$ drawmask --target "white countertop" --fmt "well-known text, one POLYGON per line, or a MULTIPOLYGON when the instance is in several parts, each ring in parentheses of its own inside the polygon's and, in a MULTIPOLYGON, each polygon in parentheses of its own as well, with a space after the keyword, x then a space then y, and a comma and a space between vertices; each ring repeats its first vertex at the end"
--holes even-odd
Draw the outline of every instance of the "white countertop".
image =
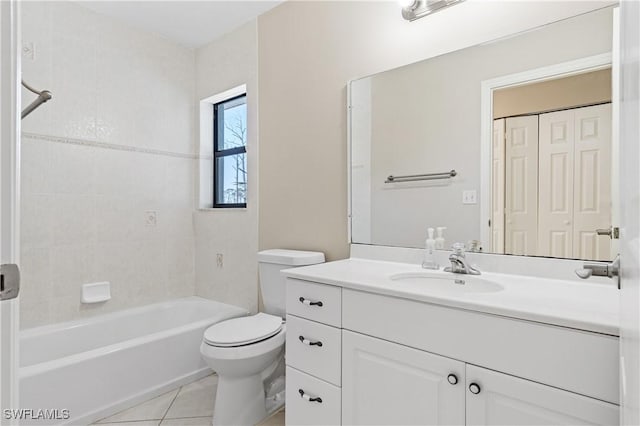
MULTIPOLYGON (((615 286, 585 282, 575 282, 542 278, 484 272, 478 278, 493 281, 504 287, 501 291, 489 293, 464 293, 443 291, 441 287, 430 286, 426 283, 414 283, 402 280, 398 281, 391 280, 388 276, 400 273, 425 271, 420 266, 412 264, 352 258, 344 260, 309 266, 284 270, 283 274, 288 277, 317 282, 357 290, 457 308, 527 320, 588 331, 619 336, 619 292, 615 286)), ((474 276, 454 274, 461 278, 474 276)), ((439 274, 454 275, 441 271, 439 274)))

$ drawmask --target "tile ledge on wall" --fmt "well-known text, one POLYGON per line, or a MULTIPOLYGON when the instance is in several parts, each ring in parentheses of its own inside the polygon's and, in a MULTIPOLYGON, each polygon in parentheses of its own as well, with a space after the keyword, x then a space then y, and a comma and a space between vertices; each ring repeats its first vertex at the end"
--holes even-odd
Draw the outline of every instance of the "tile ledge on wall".
POLYGON ((116 150, 142 153, 155 155, 159 155, 182 158, 193 159, 208 159, 212 156, 206 156, 190 153, 185 153, 162 150, 147 148, 125 145, 99 141, 74 138, 63 137, 26 132, 22 132, 21 137, 27 139, 58 143, 63 143, 67 144, 88 146, 92 147, 116 150))
POLYGON ((198 212, 208 213, 209 212, 246 212, 250 209, 248 207, 240 208, 222 208, 204 207, 200 207, 195 210, 198 212))

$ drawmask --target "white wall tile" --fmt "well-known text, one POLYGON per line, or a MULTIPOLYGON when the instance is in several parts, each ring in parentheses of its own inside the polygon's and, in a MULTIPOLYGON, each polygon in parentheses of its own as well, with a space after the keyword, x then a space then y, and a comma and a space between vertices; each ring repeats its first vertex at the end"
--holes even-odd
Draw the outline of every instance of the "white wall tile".
MULTIPOLYGON (((21 234, 23 281, 21 300, 21 327, 26 328, 53 322, 68 320, 195 294, 194 236, 192 220, 195 160, 91 145, 92 141, 106 142, 125 147, 136 147, 191 154, 195 148, 193 132, 194 52, 151 34, 130 28, 112 19, 95 13, 74 2, 28 2, 23 5, 23 40, 36 44, 36 58, 23 60, 23 73, 31 79, 34 86, 51 90, 54 98, 23 121, 23 131, 31 133, 22 138, 22 163, 21 234), (98 305, 81 305, 80 300, 81 284, 108 280, 111 284, 112 300, 98 305), (157 212, 157 224, 149 227, 145 220, 146 211, 157 212), (88 142, 62 143, 55 138, 72 138, 88 142)), ((25 102, 33 98, 24 93, 25 102)))
POLYGON ((52 237, 52 241, 53 245, 75 244, 93 242, 95 238, 95 225, 97 221, 95 206, 95 197, 90 195, 62 194, 56 194, 52 199, 52 211, 51 215, 52 237))
POLYGON ((21 300, 27 299, 31 303, 48 303, 52 296, 51 263, 49 248, 39 248, 33 247, 31 248, 23 248, 21 255, 21 285, 20 294, 21 300))
POLYGON ((54 196, 47 194, 23 194, 21 198, 21 231, 20 235, 22 248, 26 249, 34 247, 50 247, 53 243, 53 208, 52 203, 54 196))

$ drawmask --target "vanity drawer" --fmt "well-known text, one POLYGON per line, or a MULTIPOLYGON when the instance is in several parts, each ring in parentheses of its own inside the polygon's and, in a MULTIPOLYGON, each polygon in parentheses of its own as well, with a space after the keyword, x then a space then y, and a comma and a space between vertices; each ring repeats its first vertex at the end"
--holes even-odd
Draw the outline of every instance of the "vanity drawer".
POLYGON ((341 386, 341 330, 336 328, 290 315, 287 315, 286 360, 288 365, 338 386, 341 386))
POLYGON ((339 425, 341 421, 341 389, 337 387, 290 367, 286 368, 286 400, 285 421, 286 425, 339 425))
POLYGON ((339 287, 321 284, 295 279, 287 278, 286 301, 286 305, 287 313, 308 319, 337 327, 341 327, 341 288, 339 287))

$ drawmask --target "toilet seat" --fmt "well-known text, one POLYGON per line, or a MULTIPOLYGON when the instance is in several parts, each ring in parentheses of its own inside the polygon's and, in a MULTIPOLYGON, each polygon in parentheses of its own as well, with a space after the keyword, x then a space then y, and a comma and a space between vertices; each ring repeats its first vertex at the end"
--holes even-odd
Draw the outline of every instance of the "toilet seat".
POLYGON ((259 313, 255 315, 231 319, 213 325, 206 330, 204 334, 204 343, 211 346, 217 347, 226 348, 250 345, 270 338, 279 333, 282 329, 283 325, 280 317, 263 313, 259 313))

